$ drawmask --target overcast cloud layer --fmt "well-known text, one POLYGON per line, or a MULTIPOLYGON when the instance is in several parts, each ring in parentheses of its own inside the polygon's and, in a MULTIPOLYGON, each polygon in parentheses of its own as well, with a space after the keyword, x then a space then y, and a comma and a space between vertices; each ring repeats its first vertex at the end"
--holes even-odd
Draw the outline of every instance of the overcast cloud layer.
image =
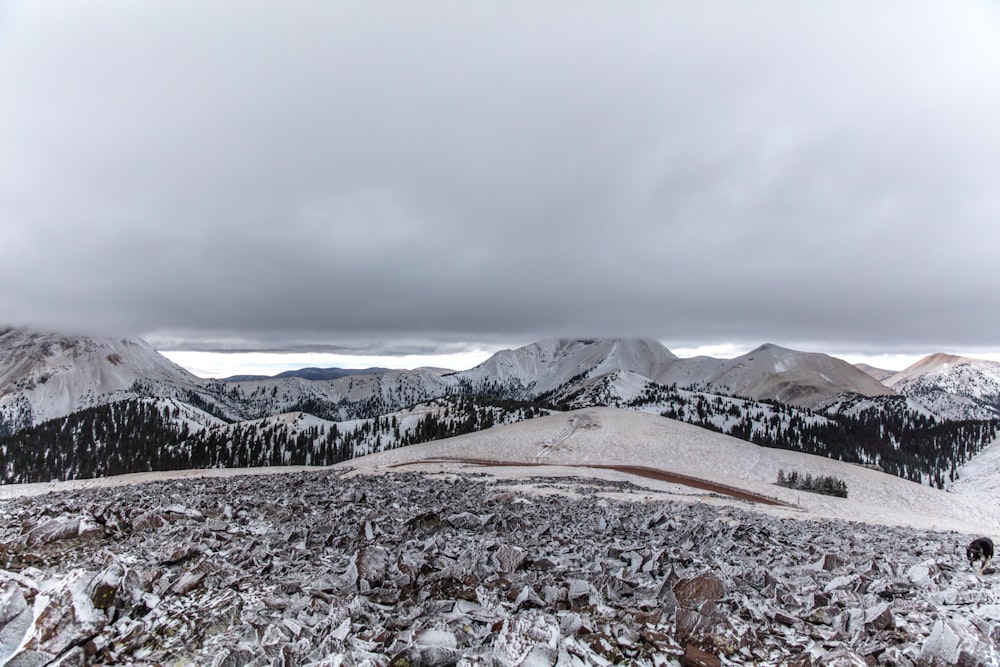
POLYGON ((361 340, 432 349, 439 343, 526 341, 549 335, 645 335, 679 346, 745 341, 874 350, 998 348, 1000 263, 1000 9, 995 2, 378 2, 52 2, 33 0, 0 7, 0 319, 13 323, 96 329, 170 339, 185 347, 239 345, 264 349, 291 342, 353 347, 361 340))

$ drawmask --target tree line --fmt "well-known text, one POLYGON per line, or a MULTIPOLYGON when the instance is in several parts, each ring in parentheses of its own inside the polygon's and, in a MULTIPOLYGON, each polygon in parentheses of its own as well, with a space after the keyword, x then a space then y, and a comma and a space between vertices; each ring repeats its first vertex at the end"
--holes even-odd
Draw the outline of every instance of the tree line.
POLYGON ((786 474, 783 469, 779 469, 776 485, 792 489, 845 498, 849 496, 846 482, 833 476, 818 476, 814 477, 809 473, 802 475, 794 470, 786 474))
MULTIPOLYGON (((294 429, 284 428, 271 419, 206 429, 191 426, 160 400, 135 399, 87 409, 29 428, 0 434, 0 479, 4 484, 95 477, 145 471, 216 467, 245 467, 291 465, 329 465, 374 452, 465 434, 545 414, 551 409, 604 405, 642 409, 708 428, 764 446, 786 449, 872 466, 905 479, 941 487, 956 479, 958 469, 998 436, 998 420, 943 422, 893 403, 851 413, 821 414, 772 402, 713 395, 652 384, 639 396, 625 403, 603 390, 562 400, 551 394, 536 400, 504 399, 502 387, 489 385, 483 394, 458 394, 432 400, 405 418, 397 413, 294 429)), ((360 412, 376 408, 377 401, 360 412)))
POLYGON ((331 465, 362 455, 481 430, 497 424, 523 420, 542 414, 541 409, 514 401, 461 397, 432 401, 422 415, 404 419, 395 414, 344 423, 330 422, 296 429, 288 428, 278 421, 243 422, 214 428, 191 428, 176 409, 152 399, 133 399, 87 409, 0 437, 1 483, 22 483, 91 478, 141 472, 204 468, 231 468, 300 465, 331 465))

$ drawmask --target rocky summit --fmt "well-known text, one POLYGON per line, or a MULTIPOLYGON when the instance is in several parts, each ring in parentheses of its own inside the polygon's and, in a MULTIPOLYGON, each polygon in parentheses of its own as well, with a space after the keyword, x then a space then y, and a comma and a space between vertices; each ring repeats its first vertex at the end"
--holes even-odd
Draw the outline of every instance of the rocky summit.
POLYGON ((338 470, 279 475, 186 479, 11 499, 0 502, 0 665, 164 664, 381 666, 456 665, 902 665, 993 664, 1000 627, 1000 604, 991 570, 977 577, 963 559, 968 536, 827 520, 776 520, 745 508, 649 499, 631 483, 569 478, 494 479, 485 476, 402 474, 369 477, 338 470))

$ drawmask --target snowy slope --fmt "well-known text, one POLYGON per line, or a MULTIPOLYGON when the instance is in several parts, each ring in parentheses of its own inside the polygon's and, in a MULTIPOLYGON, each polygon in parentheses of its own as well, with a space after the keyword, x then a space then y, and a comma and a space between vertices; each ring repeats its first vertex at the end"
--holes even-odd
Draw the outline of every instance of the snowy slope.
POLYGON ((873 366, 869 364, 859 363, 854 366, 871 376, 880 382, 882 382, 889 377, 896 373, 898 371, 884 369, 873 366))
MULTIPOLYGON (((618 471, 586 467, 607 465, 644 467, 699 479, 781 501, 785 506, 752 505, 755 510, 786 518, 828 518, 988 535, 1000 535, 1000 506, 994 493, 1000 473, 1000 443, 996 443, 962 470, 962 478, 948 493, 863 467, 801 453, 759 447, 750 443, 676 421, 631 410, 608 408, 589 408, 492 428, 463 436, 373 454, 339 464, 333 468, 351 468, 366 474, 400 472, 410 469, 486 473, 498 477, 565 476, 624 479, 648 488, 652 494, 712 503, 748 505, 746 501, 678 484, 652 480, 618 471), (817 476, 833 476, 847 483, 849 498, 838 498, 775 486, 779 469, 817 476), (498 467, 477 465, 461 461, 490 461, 510 464, 498 467)), ((179 471, 41 484, 0 486, 0 497, 9 498, 49 491, 112 486, 161 479, 242 474, 237 468, 227 470, 179 471)), ((322 421, 294 414, 273 418, 294 427, 323 425, 322 421)), ((265 469, 250 469, 257 475, 265 469)))
POLYGON ((222 426, 225 422, 219 418, 187 403, 174 398, 166 398, 162 399, 144 399, 150 401, 162 411, 166 409, 171 416, 172 422, 180 428, 186 427, 189 432, 196 433, 222 426))
POLYGON ((966 497, 977 498, 989 503, 1000 503, 1000 440, 996 440, 985 448, 957 471, 958 478, 947 487, 949 491, 966 497))
MULTIPOLYGON (((676 421, 634 411, 609 408, 590 408, 495 428, 455 438, 384 452, 341 464, 367 471, 389 471, 404 465, 448 459, 485 460, 545 466, 546 474, 552 474, 550 467, 564 467, 576 475, 596 474, 577 466, 598 465, 623 465, 642 466, 703 479, 780 500, 791 507, 766 510, 784 516, 811 516, 990 534, 1000 533, 1000 505, 937 490, 856 465, 800 453, 762 447, 676 421), (842 499, 774 486, 779 469, 817 476, 832 475, 847 482, 850 497, 842 499)), ((447 468, 467 471, 469 467, 450 462, 447 468)), ((534 468, 525 468, 523 474, 543 474, 534 468)), ((494 474, 493 467, 481 469, 494 474)))
POLYGON ((178 388, 197 388, 201 382, 197 377, 163 357, 146 342, 138 339, 60 335, 17 328, 0 329, 0 419, 12 423, 37 423, 115 399, 147 396, 150 391, 134 392, 130 390, 137 381, 141 381, 155 392, 158 387, 167 395, 173 395, 178 388))
POLYGON ((536 395, 554 390, 582 374, 590 378, 617 371, 630 371, 651 379, 659 378, 678 358, 657 341, 646 339, 621 339, 565 340, 547 339, 515 350, 502 350, 475 368, 451 376, 479 387, 495 383, 502 387, 523 388, 536 395))
POLYGON ((577 386, 605 374, 626 371, 664 385, 697 386, 709 391, 759 399, 773 399, 800 407, 815 408, 832 402, 844 393, 856 393, 865 396, 893 395, 894 392, 861 370, 841 360, 824 354, 806 353, 766 344, 745 355, 729 360, 701 356, 682 360, 654 339, 600 339, 596 340, 546 340, 514 350, 501 351, 476 368, 454 375, 478 388, 494 384, 500 387, 521 389, 524 395, 536 395, 567 387, 567 382, 577 386))
POLYGON ((354 374, 331 380, 310 380, 298 377, 280 377, 225 383, 224 388, 228 399, 240 405, 248 418, 259 418, 269 415, 292 411, 321 409, 328 416, 338 419, 353 418, 355 412, 361 412, 368 416, 392 412, 445 394, 457 381, 428 370, 390 370, 382 373, 354 374))
MULTIPOLYGON (((738 395, 756 399, 772 399, 798 407, 817 408, 833 402, 843 393, 854 393, 866 396, 893 395, 893 391, 859 369, 844 361, 824 354, 799 352, 771 344, 765 344, 742 356, 723 362, 718 370, 700 381, 716 392, 738 395)), ((707 371, 710 366, 702 364, 707 371)))
POLYGON ((990 361, 938 353, 929 356, 884 380, 886 385, 920 403, 932 412, 946 419, 988 419, 1000 417, 1000 362, 990 361))
POLYGON ((567 400, 569 405, 576 407, 583 407, 593 405, 618 406, 626 405, 660 386, 642 375, 629 371, 614 371, 614 372, 581 381, 576 387, 560 396, 560 400, 567 400))

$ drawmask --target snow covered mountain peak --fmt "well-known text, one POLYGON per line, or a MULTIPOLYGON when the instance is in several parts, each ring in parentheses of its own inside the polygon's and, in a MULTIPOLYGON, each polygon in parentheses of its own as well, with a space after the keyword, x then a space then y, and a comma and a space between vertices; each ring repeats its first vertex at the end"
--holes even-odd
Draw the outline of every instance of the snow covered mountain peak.
POLYGON ((128 390, 138 381, 176 386, 195 386, 200 382, 196 377, 167 359, 141 339, 88 336, 73 336, 24 328, 0 327, 0 423, 36 423, 104 402, 109 394, 128 390))
POLYGON ((611 358, 633 358, 650 357, 670 359, 678 358, 656 339, 641 338, 548 338, 513 351, 521 354, 530 353, 535 348, 549 361, 560 358, 575 357, 586 349, 588 356, 611 358))
POLYGON ((826 354, 802 352, 771 344, 764 344, 746 354, 722 363, 715 375, 706 379, 709 385, 732 394, 758 399, 773 399, 801 407, 816 408, 832 403, 841 395, 847 393, 869 396, 892 395, 894 392, 861 370, 844 361, 826 354))
POLYGON ((710 391, 759 399, 773 399, 801 407, 816 408, 832 403, 845 394, 860 394, 864 396, 894 395, 893 391, 862 371, 844 361, 825 354, 800 352, 769 343, 735 359, 716 359, 708 357, 680 359, 656 340, 607 338, 603 339, 548 339, 513 350, 501 351, 479 366, 455 375, 479 387, 517 388, 526 395, 538 395, 574 385, 579 388, 588 381, 611 373, 628 372, 665 386, 696 387, 710 391))
POLYGON ((794 368, 802 367, 823 358, 832 359, 828 355, 817 353, 807 353, 794 350, 771 343, 764 343, 748 353, 739 357, 745 365, 753 362, 762 367, 773 366, 773 371, 779 373, 794 368))
POLYGON ((678 361, 677 357, 656 340, 636 338, 600 338, 596 339, 546 339, 512 350, 502 350, 475 368, 456 374, 461 378, 476 384, 495 382, 505 386, 517 385, 538 395, 557 388, 578 376, 593 377, 617 371, 630 371, 649 378, 656 378, 668 367, 678 361))
POLYGON ((903 370, 883 380, 884 384, 916 400, 937 415, 950 419, 990 419, 1000 417, 1000 362, 965 357, 935 352, 903 370))
POLYGON ((992 362, 939 352, 927 356, 901 371, 892 375, 883 382, 890 386, 897 384, 907 379, 932 374, 947 374, 949 370, 961 364, 991 364, 997 362, 992 362))

